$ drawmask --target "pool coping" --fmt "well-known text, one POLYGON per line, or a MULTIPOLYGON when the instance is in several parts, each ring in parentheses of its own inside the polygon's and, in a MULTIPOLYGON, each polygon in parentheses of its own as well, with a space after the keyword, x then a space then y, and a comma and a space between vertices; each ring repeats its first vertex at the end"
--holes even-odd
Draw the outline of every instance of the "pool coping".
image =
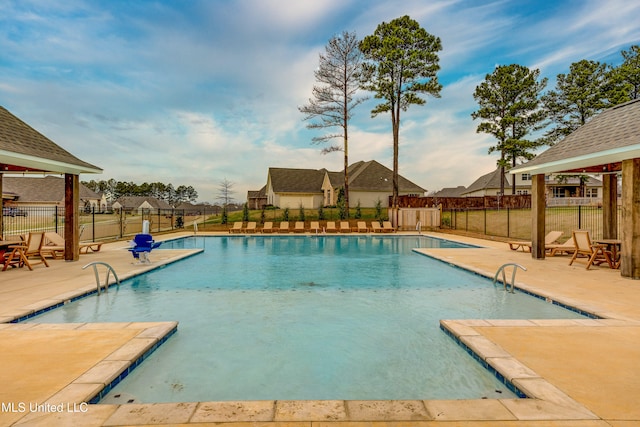
MULTIPOLYGON (((476 320, 441 320, 441 329, 458 341, 478 360, 482 360, 504 378, 512 382, 528 399, 415 400, 363 401, 328 400, 320 401, 265 401, 164 403, 111 405, 105 404, 89 405, 89 413, 102 413, 100 425, 141 424, 152 425, 166 423, 232 422, 359 421, 403 421, 432 420, 453 421, 478 420, 478 414, 482 414, 481 420, 593 420, 599 418, 583 406, 523 365, 496 344, 484 337, 473 327, 482 326, 522 326, 525 322, 528 326, 555 325, 579 325, 617 324, 621 321, 581 319, 562 321, 557 320, 545 321, 502 320, 498 321, 476 320)), ((166 339, 177 327, 177 323, 158 339, 166 339)), ((133 364, 147 353, 148 349, 128 361, 133 364)), ((89 401, 92 396, 84 396, 77 403, 89 401)), ((63 395, 57 394, 50 399, 53 403, 63 395)), ((152 265, 150 269, 160 268, 166 264, 152 265)), ((122 372, 109 374, 119 376, 129 368, 125 368, 122 372)), ((60 416, 55 414, 47 414, 52 417, 60 416)))

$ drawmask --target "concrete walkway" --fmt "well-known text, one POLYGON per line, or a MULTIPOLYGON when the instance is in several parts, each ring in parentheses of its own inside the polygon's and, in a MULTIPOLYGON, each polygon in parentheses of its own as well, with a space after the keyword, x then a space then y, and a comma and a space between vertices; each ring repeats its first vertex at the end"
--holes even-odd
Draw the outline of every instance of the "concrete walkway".
MULTIPOLYGON (((507 262, 517 262, 528 269, 518 272, 516 285, 554 301, 575 307, 603 318, 571 320, 469 320, 442 319, 442 327, 481 362, 532 398, 526 399, 431 401, 271 401, 249 402, 188 402, 177 404, 83 404, 165 339, 176 327, 174 322, 151 323, 77 324, 54 325, 7 322, 54 304, 62 303, 96 288, 93 271, 81 267, 92 261, 106 261, 114 267, 122 279, 142 272, 151 267, 133 264, 124 242, 106 244, 99 253, 82 255, 79 262, 52 261, 50 269, 38 264, 32 271, 17 268, 0 273, 0 368, 0 425, 64 425, 95 426, 213 424, 222 423, 253 423, 294 426, 341 424, 368 426, 378 422, 388 425, 457 426, 606 426, 623 427, 640 425, 640 375, 636 366, 640 358, 640 282, 621 278, 618 271, 601 268, 586 271, 583 263, 568 267, 567 256, 534 261, 528 253, 510 251, 505 243, 447 235, 436 236, 483 246, 475 249, 417 249, 424 254, 492 277, 498 267, 507 262)), ((154 267, 195 254, 187 250, 155 250, 151 255, 154 267)))

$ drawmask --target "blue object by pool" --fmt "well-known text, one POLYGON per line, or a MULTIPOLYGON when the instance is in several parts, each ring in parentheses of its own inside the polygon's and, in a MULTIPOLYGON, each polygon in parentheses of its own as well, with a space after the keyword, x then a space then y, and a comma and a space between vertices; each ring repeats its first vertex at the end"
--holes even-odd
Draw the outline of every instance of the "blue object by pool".
POLYGON ((486 318, 574 318, 580 315, 518 292, 509 294, 489 280, 413 252, 411 248, 453 246, 449 241, 413 236, 335 236, 319 237, 233 236, 229 237, 198 237, 166 242, 164 246, 174 248, 204 247, 203 253, 122 283, 119 289, 75 302, 32 320, 39 322, 87 322, 179 320, 178 332, 122 381, 111 393, 132 396, 140 402, 301 399, 455 399, 514 396, 509 390, 439 329, 439 319, 486 318))
POLYGON ((142 261, 143 262, 149 262, 149 253, 154 249, 159 247, 163 242, 155 242, 150 234, 146 234, 142 233, 135 236, 132 243, 134 245, 128 249, 132 254, 134 258, 142 261))

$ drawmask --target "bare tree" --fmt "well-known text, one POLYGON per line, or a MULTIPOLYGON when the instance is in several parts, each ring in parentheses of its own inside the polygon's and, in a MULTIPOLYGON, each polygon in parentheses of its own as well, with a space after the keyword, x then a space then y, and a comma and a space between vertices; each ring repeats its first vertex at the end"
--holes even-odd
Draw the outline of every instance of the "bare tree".
POLYGON ((313 97, 309 99, 309 103, 299 108, 300 112, 306 114, 304 120, 318 119, 306 125, 310 129, 339 128, 340 132, 327 134, 312 138, 313 143, 323 143, 335 138, 342 138, 342 145, 332 145, 323 149, 321 153, 325 154, 336 151, 344 151, 344 187, 346 210, 349 210, 348 171, 348 124, 354 108, 364 101, 367 97, 354 98, 360 86, 363 58, 355 32, 351 33, 345 31, 329 40, 324 53, 319 55, 319 67, 314 73, 316 81, 322 85, 314 85, 312 93, 313 97))
POLYGON ((219 184, 218 188, 219 192, 217 199, 222 201, 224 207, 226 208, 233 200, 232 196, 235 192, 231 189, 236 185, 225 177, 219 184))

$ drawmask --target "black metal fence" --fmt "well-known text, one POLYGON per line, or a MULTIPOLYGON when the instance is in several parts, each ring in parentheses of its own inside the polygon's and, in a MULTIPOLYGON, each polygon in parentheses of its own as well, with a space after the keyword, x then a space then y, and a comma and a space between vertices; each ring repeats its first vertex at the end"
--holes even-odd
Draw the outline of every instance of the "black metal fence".
MULTIPOLYGON (((532 220, 530 209, 490 209, 448 209, 442 211, 442 228, 475 233, 491 236, 519 239, 530 239, 532 220)), ((563 231, 565 236, 571 236, 572 230, 585 229, 590 231, 591 237, 595 239, 602 238, 603 226, 603 217, 602 208, 595 206, 565 206, 561 207, 546 207, 546 231, 554 230, 563 231)), ((620 237, 621 216, 622 210, 619 206, 617 210, 618 222, 617 233, 620 237)))
MULTIPOLYGON (((209 212, 203 212, 198 210, 190 211, 182 209, 163 209, 157 210, 142 209, 138 210, 118 210, 102 212, 92 211, 79 213, 80 241, 101 241, 128 237, 142 232, 144 222, 148 220, 150 232, 168 231, 182 228, 187 225, 192 226, 196 223, 203 223, 207 215, 215 214, 214 208, 209 212)), ((31 231, 52 231, 64 236, 64 227, 65 217, 63 207, 9 207, 5 206, 3 210, 2 223, 2 237, 13 235, 25 234, 31 231)))

